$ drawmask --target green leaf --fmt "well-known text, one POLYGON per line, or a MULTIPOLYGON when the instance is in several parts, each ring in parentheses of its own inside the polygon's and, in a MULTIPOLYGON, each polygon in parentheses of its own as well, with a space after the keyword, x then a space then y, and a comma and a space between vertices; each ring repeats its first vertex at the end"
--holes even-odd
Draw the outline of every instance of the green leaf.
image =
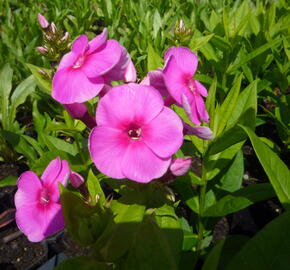
POLYGON ((147 67, 148 71, 157 69, 158 67, 162 67, 163 59, 158 55, 150 44, 148 46, 148 50, 147 67))
POLYGON ((48 145, 49 146, 55 147, 57 149, 61 151, 63 151, 73 156, 76 156, 78 152, 78 150, 75 144, 72 144, 64 141, 64 140, 48 135, 44 133, 42 133, 42 136, 45 138, 46 142, 48 145))
POLYGON ((13 124, 9 122, 9 116, 8 118, 9 112, 9 101, 10 93, 12 89, 12 79, 13 71, 8 63, 2 69, 0 73, 0 84, 1 112, 1 117, 2 125, 3 129, 8 130, 10 130, 10 125, 13 124))
POLYGON ((245 126, 241 126, 250 138, 251 142, 256 154, 268 177, 280 201, 286 209, 290 208, 290 172, 288 168, 278 156, 275 152, 274 152, 256 136, 254 132, 245 126))
MULTIPOLYGON (((216 95, 217 83, 217 77, 215 76, 211 85, 208 91, 208 96, 206 100, 206 109, 208 113, 211 120, 212 121, 214 120, 215 104, 216 95)), ((213 124, 212 122, 211 124, 213 124)))
POLYGON ((105 211, 97 207, 93 207, 89 205, 78 195, 77 195, 60 185, 61 195, 61 200, 62 210, 66 224, 66 228, 69 234, 81 245, 86 245, 93 244, 103 232, 108 222, 110 215, 105 211))
POLYGON ((243 178, 244 171, 244 167, 243 152, 240 150, 237 154, 228 170, 227 171, 222 177, 220 181, 221 183, 219 187, 221 189, 229 192, 233 192, 239 190, 241 186, 243 178))
POLYGON ((15 151, 23 155, 29 159, 31 161, 29 162, 34 161, 37 159, 37 155, 33 148, 30 146, 22 136, 16 133, 4 130, 3 129, 2 133, 5 138, 13 148, 15 151))
POLYGON ((269 270, 273 270, 277 269, 282 270, 288 270, 289 268, 290 240, 289 242, 290 234, 290 212, 287 211, 281 215, 268 224, 259 232, 244 245, 240 251, 233 258, 225 269, 228 270, 233 270, 231 269, 240 270, 249 269, 262 270, 266 269, 269 270))
POLYGON ((215 204, 211 206, 204 211, 203 216, 214 217, 221 217, 238 211, 245 208, 254 203, 265 200, 276 196, 271 185, 267 183, 264 184, 258 184, 246 187, 239 190, 223 197, 215 204))
POLYGON ((17 185, 16 184, 18 178, 15 176, 9 176, 7 177, 3 178, 5 179, 0 180, 0 187, 11 186, 17 185))
POLYGON ((36 84, 35 81, 34 77, 31 75, 18 85, 14 91, 11 97, 11 105, 10 114, 9 118, 11 123, 13 123, 16 114, 16 110, 18 106, 25 102, 27 96, 34 92, 36 84))
POLYGON ((249 85, 239 94, 236 105, 229 118, 227 124, 227 128, 232 126, 239 122, 240 123, 252 128, 256 127, 255 126, 255 118, 257 111, 257 88, 258 80, 255 80, 249 85))
MULTIPOLYGON (((129 251, 127 256, 122 264, 123 269, 145 270, 156 269, 165 270, 169 269, 176 270, 178 269, 178 261, 176 261, 176 255, 172 249, 167 237, 163 230, 157 226, 153 219, 149 216, 139 225, 138 230, 134 238, 133 244, 129 251)), ((168 234, 174 233, 174 230, 168 230, 168 234)))
POLYGON ((196 213, 199 213, 199 201, 197 191, 193 189, 191 182, 191 179, 190 174, 186 174, 177 178, 174 183, 174 187, 176 191, 177 190, 180 195, 182 199, 191 210, 196 213))
POLYGON ((219 115, 220 115, 218 123, 218 130, 214 132, 218 135, 223 131, 227 124, 235 108, 237 103, 240 90, 241 83, 243 76, 241 73, 240 76, 236 79, 232 88, 225 99, 221 106, 219 110, 219 115))
POLYGON ((231 235, 224 239, 223 239, 217 242, 215 246, 213 247, 208 255, 202 268, 202 270, 223 270, 234 255, 236 255, 249 239, 249 237, 241 235, 231 235))
POLYGON ((132 244, 135 240, 136 235, 139 229, 139 226, 143 219, 145 212, 145 205, 136 203, 140 202, 144 200, 144 194, 140 191, 135 191, 130 193, 120 199, 122 201, 112 201, 111 209, 113 213, 114 217, 108 225, 103 233, 94 245, 93 250, 93 255, 97 258, 107 261, 115 261, 123 256, 131 249, 132 244))
POLYGON ((282 39, 280 38, 278 38, 261 46, 248 54, 237 63, 229 66, 226 72, 229 73, 231 73, 235 71, 240 67, 249 61, 268 50, 268 49, 276 47, 281 41, 282 39))
POLYGON ((158 11, 158 9, 155 9, 153 20, 153 38, 156 38, 159 30, 162 28, 162 20, 158 11))
POLYGON ((190 42, 190 49, 193 51, 197 51, 199 50, 207 44, 211 39, 214 35, 215 34, 210 34, 206 36, 197 37, 193 37, 190 42))
POLYGON ((52 88, 51 81, 43 77, 43 75, 37 70, 43 69, 41 70, 47 71, 46 69, 39 67, 36 66, 31 64, 26 64, 35 78, 39 87, 45 92, 50 95, 51 95, 51 90, 52 88))
POLYGON ((55 269, 56 270, 109 270, 113 268, 107 263, 103 262, 99 262, 92 258, 84 256, 79 256, 81 257, 76 257, 68 259, 60 263, 55 269))
POLYGON ((98 202, 100 202, 100 205, 103 205, 105 202, 105 196, 101 187, 98 179, 94 174, 90 168, 88 175, 87 182, 87 184, 92 203, 94 205, 98 202), (97 197, 98 199, 98 200, 96 199, 97 197))

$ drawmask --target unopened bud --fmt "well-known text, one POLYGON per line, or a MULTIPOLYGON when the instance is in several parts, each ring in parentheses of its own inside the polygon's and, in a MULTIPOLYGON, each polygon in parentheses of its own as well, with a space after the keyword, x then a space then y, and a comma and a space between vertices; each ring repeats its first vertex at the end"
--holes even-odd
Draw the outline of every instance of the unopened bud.
POLYGON ((171 165, 170 164, 170 169, 171 173, 175 176, 180 176, 186 174, 190 168, 192 162, 191 157, 185 157, 183 158, 179 158, 173 159, 171 165))
POLYGON ((55 34, 57 30, 56 25, 52 22, 50 26, 50 29, 53 34, 55 34))
POLYGON ((84 181, 83 177, 79 174, 75 172, 71 172, 70 179, 70 181, 73 187, 75 188, 79 188, 84 182, 84 181))
POLYGON ((49 22, 47 20, 42 14, 38 13, 38 21, 42 29, 46 29, 49 25, 49 22))
POLYGON ((67 32, 66 31, 64 35, 61 39, 61 41, 64 42, 68 40, 69 38, 69 33, 67 32))
POLYGON ((213 138, 213 133, 209 127, 203 126, 191 126, 188 124, 184 122, 183 121, 184 129, 183 131, 185 135, 193 135, 198 137, 204 140, 212 140, 213 138))
POLYGON ((48 51, 46 47, 45 47, 40 46, 36 48, 38 52, 42 54, 46 54, 48 51))

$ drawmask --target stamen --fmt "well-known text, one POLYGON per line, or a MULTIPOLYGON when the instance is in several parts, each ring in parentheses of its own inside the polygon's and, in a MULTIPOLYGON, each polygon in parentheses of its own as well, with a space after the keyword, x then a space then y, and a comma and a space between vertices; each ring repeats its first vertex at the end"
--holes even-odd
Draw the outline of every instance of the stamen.
POLYGON ((83 55, 81 55, 74 64, 73 67, 75 69, 76 69, 82 66, 84 62, 85 58, 83 55))
POLYGON ((129 137, 134 140, 138 140, 140 137, 142 132, 141 128, 136 128, 138 129, 130 129, 128 132, 129 137))

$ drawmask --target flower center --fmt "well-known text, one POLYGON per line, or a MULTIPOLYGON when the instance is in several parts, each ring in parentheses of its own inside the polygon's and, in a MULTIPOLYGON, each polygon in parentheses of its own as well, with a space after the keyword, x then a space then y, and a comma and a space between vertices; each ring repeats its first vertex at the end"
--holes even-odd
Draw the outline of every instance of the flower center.
POLYGON ((49 203, 50 199, 49 192, 47 188, 43 188, 40 194, 40 198, 41 202, 46 204, 49 203))
POLYGON ((129 129, 128 132, 129 137, 133 140, 137 140, 140 139, 142 131, 141 128, 132 128, 134 129, 129 129))
POLYGON ((82 56, 79 56, 75 63, 74 62, 73 68, 76 69, 82 66, 85 60, 85 56, 84 55, 80 55, 82 56))
POLYGON ((195 79, 189 78, 187 80, 186 78, 186 83, 187 87, 191 90, 190 91, 194 93, 196 88, 194 80, 195 79))

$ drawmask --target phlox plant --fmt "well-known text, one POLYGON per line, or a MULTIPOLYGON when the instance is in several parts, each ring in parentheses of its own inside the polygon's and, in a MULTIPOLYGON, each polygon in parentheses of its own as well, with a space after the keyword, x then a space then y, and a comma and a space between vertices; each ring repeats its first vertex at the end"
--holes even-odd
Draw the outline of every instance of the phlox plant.
MULTIPOLYGON (((59 136, 54 142, 59 145, 66 145, 67 153, 76 147, 83 164, 76 166, 73 159, 66 160, 64 155, 46 161, 43 172, 30 170, 23 173, 17 181, 18 190, 15 195, 16 221, 19 228, 32 242, 39 242, 64 229, 79 245, 90 246, 90 251, 87 256, 72 258, 59 265, 56 269, 193 269, 204 262, 203 269, 245 269, 240 261, 249 255, 249 251, 267 232, 250 240, 231 258, 227 258, 222 268, 216 256, 221 255, 225 240, 214 245, 212 241, 212 226, 218 218, 235 212, 259 201, 271 198, 276 194, 285 208, 289 208, 290 191, 283 188, 289 174, 286 165, 253 132, 257 110, 257 80, 251 83, 241 92, 242 73, 235 76, 232 86, 222 104, 216 101, 217 79, 213 78, 209 88, 195 78, 198 68, 198 55, 187 47, 179 45, 164 48, 163 63, 156 70, 149 70, 144 78, 139 77, 129 52, 116 40, 109 40, 106 28, 90 41, 84 33, 70 43, 69 34, 63 32, 39 13, 38 20, 44 36, 44 43, 37 51, 58 64, 50 69, 32 68, 38 84, 50 90, 51 97, 63 107, 67 123, 74 121, 83 125, 83 129, 69 133, 70 140, 65 136, 59 136), (271 182, 242 188, 243 160, 241 148, 248 136, 271 182), (277 166, 279 173, 271 170, 265 156, 272 156, 271 162, 277 166), (206 258, 205 254, 213 247, 206 258)), ((276 223, 268 225, 278 228, 280 223, 290 224, 289 215, 282 215, 276 223)), ((49 135, 41 135, 41 141, 52 140, 49 135)), ((181 21, 179 28, 186 28, 181 21)))

